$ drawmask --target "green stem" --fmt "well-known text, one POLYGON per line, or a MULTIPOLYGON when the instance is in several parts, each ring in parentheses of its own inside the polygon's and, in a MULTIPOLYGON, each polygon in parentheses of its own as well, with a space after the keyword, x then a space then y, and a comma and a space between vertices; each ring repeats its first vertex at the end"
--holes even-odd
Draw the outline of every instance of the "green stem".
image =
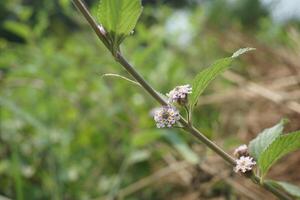
POLYGON ((83 2, 79 0, 74 0, 73 2, 75 5, 84 16, 85 18, 89 23, 92 28, 99 38, 103 43, 106 47, 108 49, 112 52, 110 43, 106 36, 102 34, 96 21, 92 16, 83 2))
MULTIPOLYGON (((162 105, 167 105, 167 103, 161 96, 134 68, 122 55, 119 51, 115 54, 113 54, 117 62, 119 62, 125 69, 144 89, 158 102, 162 105)), ((217 145, 210 140, 198 130, 193 126, 186 121, 182 116, 179 121, 185 128, 186 131, 194 136, 202 142, 226 161, 232 166, 235 166, 235 159, 228 154, 222 149, 217 145)), ((83 3, 79 0, 73 0, 73 1, 77 8, 78 8, 89 23, 96 33, 101 41, 103 42, 103 36, 98 28, 96 22, 90 14, 88 10, 83 3)), ((275 188, 271 185, 267 183, 263 183, 263 187, 272 193, 280 199, 287 200, 293 200, 289 196, 283 193, 275 188)), ((253 182, 259 185, 259 178, 253 175, 253 176, 247 178, 253 179, 253 182)), ((112 48, 104 42, 105 46, 109 49, 112 48)))

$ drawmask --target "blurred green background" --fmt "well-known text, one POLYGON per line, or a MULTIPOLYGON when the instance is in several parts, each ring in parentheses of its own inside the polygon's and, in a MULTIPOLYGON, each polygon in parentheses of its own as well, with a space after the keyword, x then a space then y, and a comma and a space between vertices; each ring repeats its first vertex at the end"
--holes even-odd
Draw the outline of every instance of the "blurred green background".
MULTIPOLYGON (((0 0, 0 7, 0 146, 0 199, 117 199, 248 199, 247 195, 221 178, 213 182, 211 175, 196 164, 212 160, 216 166, 215 156, 190 136, 178 130, 157 130, 150 114, 151 109, 158 106, 143 90, 121 79, 102 77, 104 73, 116 73, 129 77, 127 73, 118 65, 97 38, 70 0, 0 0), (183 163, 188 164, 187 175, 166 170, 183 163), (197 188, 208 183, 212 186, 202 189, 197 188)), ((291 63, 295 63, 299 55, 299 20, 281 15, 274 17, 274 4, 265 3, 255 0, 228 1, 224 0, 145 0, 143 13, 134 34, 127 39, 122 47, 124 54, 142 75, 158 90, 165 93, 177 85, 190 83, 195 74, 200 70, 210 65, 216 59, 229 55, 239 48, 247 46, 256 47, 257 51, 249 54, 234 64, 234 72, 254 81, 272 81, 283 76, 299 74, 299 68, 288 65, 286 59, 291 63)), ((281 117, 286 116, 298 122, 299 114, 272 103, 255 98, 249 101, 241 99, 238 93, 229 102, 207 103, 196 110, 194 117, 195 123, 207 136, 214 139, 229 152, 236 146, 242 143, 246 143, 262 129, 277 122, 281 117), (263 107, 265 112, 272 116, 261 116, 263 107)), ((223 77, 214 82, 205 93, 207 96, 241 86, 223 77)), ((85 1, 95 16, 98 0, 85 1)), ((288 177, 283 173, 275 176, 299 182, 299 176, 288 177)), ((292 123, 290 129, 300 128, 298 124, 292 123)))

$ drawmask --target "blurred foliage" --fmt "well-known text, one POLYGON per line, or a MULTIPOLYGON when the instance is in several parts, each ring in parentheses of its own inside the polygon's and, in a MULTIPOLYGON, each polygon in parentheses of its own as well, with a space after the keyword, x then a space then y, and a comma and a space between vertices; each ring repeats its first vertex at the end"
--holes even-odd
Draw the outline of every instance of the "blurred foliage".
MULTIPOLYGON (((161 131, 156 129, 150 115, 150 110, 157 105, 141 89, 122 80, 100 77, 105 73, 117 73, 128 76, 114 61, 73 6, 69 0, 41 1, 27 0, 1 0, 0 5, 0 82, 1 86, 0 97, 1 114, 0 153, 0 194, 15 199, 90 199, 109 194, 113 196, 118 190, 149 174, 156 168, 163 165, 163 156, 172 148, 179 153, 180 158, 195 163, 195 153, 190 147, 195 141, 177 130, 161 131), (157 148, 162 140, 165 146, 157 148)), ((228 51, 224 52, 220 46, 217 39, 206 30, 211 27, 221 31, 231 26, 256 31, 256 35, 264 41, 289 42, 285 36, 284 25, 276 25, 268 16, 268 12, 256 1, 241 1, 234 6, 224 0, 204 1, 200 4, 191 0, 182 1, 152 0, 144 0, 145 10, 133 36, 127 39, 122 48, 129 59, 154 87, 164 93, 176 85, 188 83, 197 71, 212 63, 216 59, 232 53, 228 51)), ((197 124, 209 137, 220 137, 214 134, 219 128, 219 115, 217 107, 205 106, 197 111, 194 117, 197 124)), ((173 188, 169 186, 160 191, 148 189, 131 199, 163 199, 173 188)), ((98 3, 89 0, 88 4, 94 12, 98 3)), ((220 87, 220 82, 215 82, 215 87, 220 87)), ((222 184, 215 189, 223 190, 222 184)), ((207 93, 215 88, 211 86, 207 93)), ((205 157, 205 151, 200 157, 205 157)))

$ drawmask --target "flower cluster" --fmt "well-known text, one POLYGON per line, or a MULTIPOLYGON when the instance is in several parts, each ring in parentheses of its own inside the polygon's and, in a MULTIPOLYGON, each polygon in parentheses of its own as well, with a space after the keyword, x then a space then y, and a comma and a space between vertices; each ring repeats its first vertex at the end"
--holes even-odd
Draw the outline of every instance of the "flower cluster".
POLYGON ((233 155, 238 158, 240 158, 242 156, 249 156, 248 149, 247 145, 244 144, 242 145, 235 149, 235 150, 233 155))
POLYGON ((185 105, 187 102, 188 94, 192 93, 192 88, 188 83, 187 85, 177 86, 172 90, 168 93, 167 92, 168 99, 169 97, 168 101, 169 103, 173 103, 176 102, 181 105, 185 105))
POLYGON ((192 89, 190 85, 183 85, 181 86, 177 86, 167 94, 168 98, 168 105, 155 109, 152 114, 153 114, 156 125, 159 128, 163 128, 167 127, 169 128, 173 126, 180 118, 179 110, 175 107, 171 105, 172 103, 176 102, 180 105, 186 105, 188 101, 188 94, 192 93, 192 89))
POLYGON ((248 156, 244 157, 246 156, 241 156, 240 158, 236 160, 236 165, 234 169, 234 170, 236 173, 240 172, 245 173, 252 170, 253 168, 256 164, 256 163, 253 159, 253 158, 248 156))
POLYGON ((169 128, 173 126, 180 118, 179 112, 175 107, 171 106, 167 105, 169 106, 165 106, 155 109, 153 115, 154 113, 154 119, 158 128, 162 128, 167 127, 169 128))

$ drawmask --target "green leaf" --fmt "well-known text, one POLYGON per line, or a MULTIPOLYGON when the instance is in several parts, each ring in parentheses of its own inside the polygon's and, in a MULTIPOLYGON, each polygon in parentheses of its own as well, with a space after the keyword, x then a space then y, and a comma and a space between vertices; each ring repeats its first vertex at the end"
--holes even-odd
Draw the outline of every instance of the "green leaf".
POLYGON ((299 200, 300 196, 300 187, 292 184, 280 181, 266 181, 268 182, 275 185, 275 186, 279 187, 284 190, 291 195, 298 198, 299 200))
POLYGON ((258 165, 261 171, 262 175, 263 176, 264 176, 273 164, 282 157, 287 154, 300 148, 300 131, 295 132, 279 136, 264 152, 262 152, 258 160, 258 165))
POLYGON ((130 34, 133 30, 140 16, 142 9, 141 0, 101 0, 99 5, 98 12, 98 18, 100 22, 108 34, 113 43, 117 43, 119 45, 124 37, 130 34))
POLYGON ((279 123, 272 127, 267 129, 263 130, 263 132, 261 133, 254 139, 249 143, 249 149, 250 155, 254 157, 257 161, 258 160, 261 154, 275 139, 281 135, 284 128, 284 124, 286 123, 286 120, 281 120, 279 123))
POLYGON ((198 74, 196 76, 194 79, 192 84, 193 92, 191 95, 191 102, 190 107, 191 105, 191 111, 194 106, 195 106, 197 102, 199 97, 203 92, 212 80, 213 80, 219 75, 227 69, 229 68, 233 60, 244 53, 245 53, 249 51, 254 50, 253 48, 243 48, 234 53, 231 57, 224 58, 217 61, 211 66, 210 67, 205 69, 198 74))
POLYGON ((193 106, 196 104, 199 97, 203 92, 210 82, 214 79, 221 73, 226 69, 229 67, 232 62, 233 59, 231 58, 225 58, 217 61, 210 67, 202 71, 198 74, 197 75, 193 81, 192 85, 193 91, 192 95, 191 96, 191 106, 193 106))

